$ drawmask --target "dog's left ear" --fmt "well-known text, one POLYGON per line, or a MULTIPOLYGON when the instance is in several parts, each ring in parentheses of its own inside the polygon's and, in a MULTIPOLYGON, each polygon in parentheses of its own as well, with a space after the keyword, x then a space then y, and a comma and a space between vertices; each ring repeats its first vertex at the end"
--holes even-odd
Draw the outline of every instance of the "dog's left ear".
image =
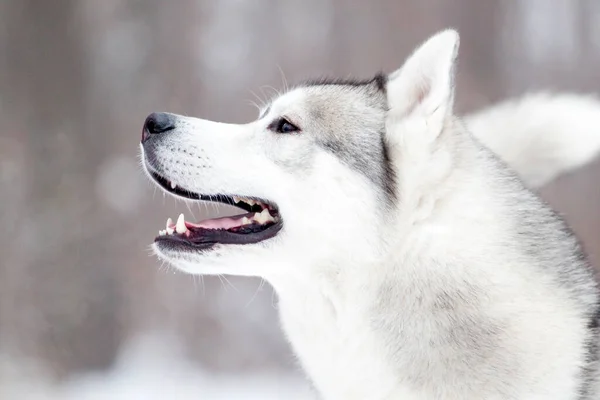
POLYGON ((449 29, 438 33, 430 38, 418 48, 414 52, 407 60, 403 66, 388 76, 387 85, 387 93, 390 112, 390 116, 397 118, 402 118, 417 114, 427 119, 442 122, 452 112, 454 93, 454 68, 459 46, 459 34, 454 30, 449 29))

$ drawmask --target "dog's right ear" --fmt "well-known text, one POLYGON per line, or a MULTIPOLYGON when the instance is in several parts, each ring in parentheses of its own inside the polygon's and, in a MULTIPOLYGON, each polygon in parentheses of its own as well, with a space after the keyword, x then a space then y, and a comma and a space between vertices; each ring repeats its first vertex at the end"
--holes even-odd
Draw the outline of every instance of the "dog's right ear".
POLYGON ((454 67, 459 45, 459 34, 454 30, 449 29, 438 33, 430 38, 418 48, 414 52, 407 60, 402 67, 389 75, 386 89, 390 114, 394 119, 405 118, 415 115, 425 118, 430 128, 441 129, 445 118, 452 112, 454 93, 454 67))

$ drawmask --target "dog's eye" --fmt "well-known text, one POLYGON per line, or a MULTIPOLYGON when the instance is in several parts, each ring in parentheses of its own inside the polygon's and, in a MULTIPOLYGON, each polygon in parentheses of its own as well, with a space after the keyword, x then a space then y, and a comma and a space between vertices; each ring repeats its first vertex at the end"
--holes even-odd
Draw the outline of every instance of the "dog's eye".
POLYGON ((287 119, 283 118, 279 118, 271 123, 268 128, 269 129, 277 133, 284 133, 282 134, 297 132, 301 130, 296 126, 289 122, 287 119))

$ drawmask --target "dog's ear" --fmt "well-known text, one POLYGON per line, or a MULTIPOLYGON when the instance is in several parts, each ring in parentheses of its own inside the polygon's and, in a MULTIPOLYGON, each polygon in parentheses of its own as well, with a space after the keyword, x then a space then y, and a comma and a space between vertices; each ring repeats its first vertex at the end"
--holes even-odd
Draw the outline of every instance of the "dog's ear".
POLYGON ((417 113, 428 120, 432 119, 440 122, 452 112, 454 93, 454 67, 459 45, 459 34, 455 31, 450 29, 438 33, 430 38, 418 48, 414 52, 407 60, 402 67, 389 75, 387 82, 387 93, 390 112, 390 116, 397 118, 403 118, 417 113))

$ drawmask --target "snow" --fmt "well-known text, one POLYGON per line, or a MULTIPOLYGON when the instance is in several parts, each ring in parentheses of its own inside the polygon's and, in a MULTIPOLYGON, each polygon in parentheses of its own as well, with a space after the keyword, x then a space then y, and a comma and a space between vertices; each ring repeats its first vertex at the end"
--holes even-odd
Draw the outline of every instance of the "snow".
POLYGON ((36 400, 161 400, 167 399, 188 400, 216 400, 227 399, 250 400, 265 400, 278 399, 301 400, 315 399, 307 383, 301 377, 287 373, 268 372, 241 374, 214 374, 208 372, 200 366, 187 360, 179 349, 175 340, 159 335, 145 335, 132 340, 122 351, 113 368, 107 371, 90 373, 72 378, 61 384, 53 384, 48 377, 37 368, 25 368, 26 363, 22 362, 20 369, 14 366, 20 363, 0 357, 0 370, 3 379, 0 379, 0 398, 5 399, 36 400))

